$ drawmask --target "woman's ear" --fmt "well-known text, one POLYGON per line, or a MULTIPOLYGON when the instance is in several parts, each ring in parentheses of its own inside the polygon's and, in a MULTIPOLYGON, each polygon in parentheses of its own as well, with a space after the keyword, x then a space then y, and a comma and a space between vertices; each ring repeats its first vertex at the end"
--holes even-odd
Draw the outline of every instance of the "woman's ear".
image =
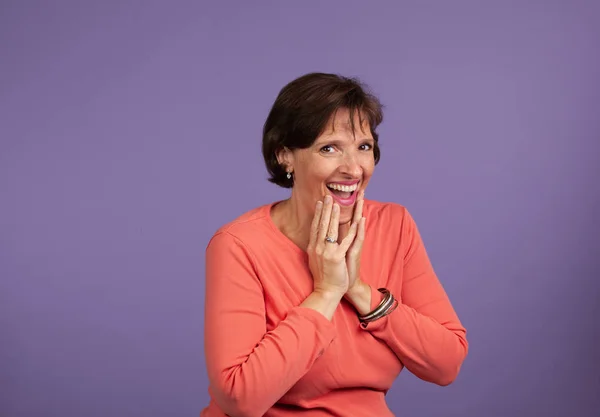
POLYGON ((292 152, 287 147, 283 147, 278 151, 276 155, 278 163, 285 168, 285 170, 289 172, 293 172, 293 168, 294 156, 292 152))

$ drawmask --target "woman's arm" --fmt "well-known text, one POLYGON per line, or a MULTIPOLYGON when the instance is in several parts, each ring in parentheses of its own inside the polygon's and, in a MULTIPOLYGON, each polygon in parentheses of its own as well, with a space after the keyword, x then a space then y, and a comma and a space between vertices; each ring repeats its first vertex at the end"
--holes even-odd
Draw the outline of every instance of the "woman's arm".
MULTIPOLYGON (((454 381, 468 352, 466 333, 432 267, 416 225, 409 213, 404 209, 401 243, 392 273, 388 280, 388 288, 399 301, 397 309, 387 316, 362 327, 391 348, 408 370, 421 379, 440 385, 447 385, 454 381)), ((365 291, 363 286, 362 295, 355 295, 358 306, 368 300, 370 305, 367 311, 371 311, 381 302, 381 293, 369 285, 365 291)))
POLYGON ((296 307, 271 331, 266 330, 265 301, 261 284, 255 270, 252 255, 240 240, 226 232, 221 232, 213 237, 206 251, 205 353, 211 392, 216 402, 225 413, 233 417, 242 416, 261 416, 270 408, 304 375, 332 341, 335 334, 331 319, 341 297, 323 293, 312 293, 300 306, 296 307))

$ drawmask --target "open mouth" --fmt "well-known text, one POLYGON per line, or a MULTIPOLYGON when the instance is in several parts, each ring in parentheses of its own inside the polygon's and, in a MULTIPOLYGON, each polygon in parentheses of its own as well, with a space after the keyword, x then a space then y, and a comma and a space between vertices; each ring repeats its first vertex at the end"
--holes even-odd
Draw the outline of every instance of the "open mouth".
POLYGON ((358 187, 358 183, 350 185, 344 185, 336 183, 330 183, 326 185, 328 189, 332 192, 332 194, 340 199, 344 200, 349 199, 353 196, 356 191, 358 187))

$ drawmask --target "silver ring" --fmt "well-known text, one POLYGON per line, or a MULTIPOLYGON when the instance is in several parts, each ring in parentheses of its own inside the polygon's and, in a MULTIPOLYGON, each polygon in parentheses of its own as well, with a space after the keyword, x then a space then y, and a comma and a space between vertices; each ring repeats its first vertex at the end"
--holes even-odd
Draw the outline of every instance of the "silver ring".
POLYGON ((328 235, 325 239, 326 242, 331 243, 337 243, 336 239, 333 238, 329 236, 328 235))

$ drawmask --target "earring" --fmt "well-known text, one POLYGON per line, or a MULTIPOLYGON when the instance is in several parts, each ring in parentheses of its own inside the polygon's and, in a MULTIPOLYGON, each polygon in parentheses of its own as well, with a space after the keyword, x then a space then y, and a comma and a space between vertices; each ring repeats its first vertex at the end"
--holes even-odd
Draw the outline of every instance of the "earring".
POLYGON ((292 178, 292 174, 291 172, 287 172, 286 176, 288 180, 292 178))

